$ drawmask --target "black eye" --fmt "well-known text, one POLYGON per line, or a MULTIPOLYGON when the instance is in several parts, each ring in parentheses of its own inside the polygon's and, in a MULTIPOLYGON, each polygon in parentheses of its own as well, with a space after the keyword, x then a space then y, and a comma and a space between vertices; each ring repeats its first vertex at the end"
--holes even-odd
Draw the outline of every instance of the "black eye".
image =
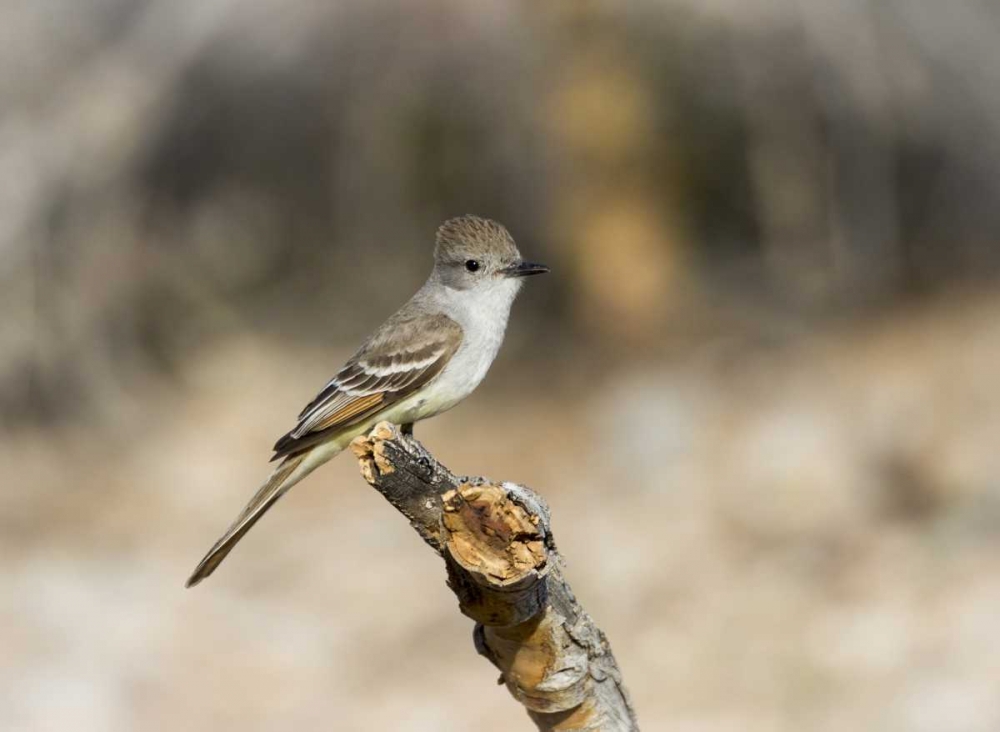
POLYGON ((476 260, 468 260, 465 264, 466 269, 470 272, 477 272, 480 268, 480 263, 476 260))

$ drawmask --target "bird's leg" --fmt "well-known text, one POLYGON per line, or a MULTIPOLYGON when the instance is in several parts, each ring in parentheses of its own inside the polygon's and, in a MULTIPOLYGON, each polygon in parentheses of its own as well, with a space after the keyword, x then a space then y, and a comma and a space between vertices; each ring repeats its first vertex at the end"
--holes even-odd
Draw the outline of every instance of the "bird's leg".
MULTIPOLYGON (((413 437, 414 422, 400 424, 401 431, 404 436, 413 437)), ((419 464, 427 471, 431 471, 432 467, 430 459, 425 455, 421 455, 418 459, 419 464)))

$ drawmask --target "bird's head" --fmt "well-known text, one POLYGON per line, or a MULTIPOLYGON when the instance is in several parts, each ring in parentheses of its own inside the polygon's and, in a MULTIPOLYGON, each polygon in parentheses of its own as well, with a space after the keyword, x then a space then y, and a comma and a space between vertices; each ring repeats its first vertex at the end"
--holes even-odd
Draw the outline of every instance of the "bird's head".
POLYGON ((435 270, 442 283, 454 289, 467 290, 501 286, 519 290, 523 277, 549 272, 549 267, 526 261, 522 258, 512 237, 505 227, 494 221, 472 215, 467 215, 447 220, 437 231, 435 254, 435 270))

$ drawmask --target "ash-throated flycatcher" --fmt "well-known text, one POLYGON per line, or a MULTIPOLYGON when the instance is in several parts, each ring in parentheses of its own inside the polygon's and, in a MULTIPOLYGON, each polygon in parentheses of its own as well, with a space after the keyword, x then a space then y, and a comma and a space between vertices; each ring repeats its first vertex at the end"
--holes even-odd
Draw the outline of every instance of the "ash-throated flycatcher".
POLYGON ((221 538, 205 556, 186 583, 189 588, 211 574, 243 536, 280 497, 311 472, 344 450, 352 440, 383 420, 402 425, 404 433, 412 433, 412 423, 445 412, 468 396, 484 378, 502 343, 510 309, 525 276, 549 272, 545 266, 524 261, 508 231, 500 223, 470 215, 448 220, 437 231, 433 272, 412 299, 382 325, 299 415, 297 426, 276 442, 273 459, 282 461, 221 538))

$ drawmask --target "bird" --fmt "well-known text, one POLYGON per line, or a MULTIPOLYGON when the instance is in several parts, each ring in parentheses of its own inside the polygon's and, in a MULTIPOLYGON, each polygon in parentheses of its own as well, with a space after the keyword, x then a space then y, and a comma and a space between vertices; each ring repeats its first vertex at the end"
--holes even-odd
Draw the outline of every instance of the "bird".
POLYGON ((469 396, 482 382, 502 345, 511 307, 526 277, 550 272, 548 266, 524 260, 507 228, 492 219, 467 214, 445 221, 436 231, 433 269, 423 286, 396 312, 383 323, 301 411, 294 427, 275 442, 271 460, 280 462, 239 515, 199 563, 185 584, 190 588, 212 574, 240 540, 289 489, 344 450, 354 438, 365 433, 382 420, 398 425, 404 434, 413 435, 413 423, 444 413, 469 396))

